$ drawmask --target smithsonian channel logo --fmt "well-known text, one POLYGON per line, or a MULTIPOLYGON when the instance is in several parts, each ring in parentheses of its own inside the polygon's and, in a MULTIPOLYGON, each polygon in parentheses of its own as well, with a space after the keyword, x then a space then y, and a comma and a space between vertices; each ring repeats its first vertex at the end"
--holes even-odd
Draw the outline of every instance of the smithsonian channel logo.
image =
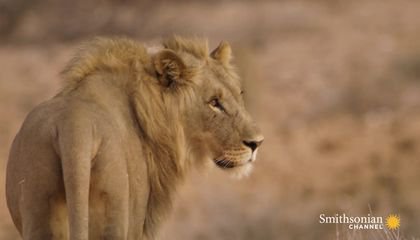
POLYGON ((391 214, 384 218, 381 216, 372 216, 369 214, 366 216, 349 216, 344 213, 342 214, 336 214, 332 216, 328 216, 325 214, 319 214, 319 223, 324 224, 347 224, 349 229, 354 230, 360 230, 381 229, 387 228, 390 230, 395 230, 399 228, 401 220, 399 216, 395 214, 391 214))

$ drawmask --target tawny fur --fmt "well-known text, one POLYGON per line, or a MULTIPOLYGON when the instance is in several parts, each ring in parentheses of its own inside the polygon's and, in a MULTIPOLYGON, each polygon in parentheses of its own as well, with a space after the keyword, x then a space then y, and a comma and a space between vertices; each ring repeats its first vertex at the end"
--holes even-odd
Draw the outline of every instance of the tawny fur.
MULTIPOLYGON (((144 230, 146 236, 153 238, 157 226, 163 219, 171 206, 173 193, 178 183, 182 180, 189 165, 186 161, 187 148, 183 131, 182 120, 180 115, 190 99, 194 98, 192 92, 180 91, 173 95, 159 95, 153 72, 152 60, 146 49, 142 44, 129 39, 122 38, 114 39, 97 38, 83 47, 62 73, 67 81, 63 92, 76 88, 78 84, 88 76, 97 72, 107 72, 117 74, 122 73, 134 76, 125 84, 127 93, 131 96, 133 106, 136 110, 137 120, 142 131, 147 151, 145 155, 148 168, 150 188, 150 199, 148 205, 147 215, 145 219, 144 230)), ((185 52, 204 59, 208 56, 207 43, 204 39, 186 39, 175 37, 164 42, 164 47, 180 52, 185 52)))
POLYGON ((122 38, 114 39, 98 38, 84 45, 62 73, 65 83, 61 92, 52 99, 42 104, 28 115, 12 146, 7 169, 7 201, 15 224, 24 239, 76 239, 145 239, 154 239, 158 228, 170 209, 175 188, 184 178, 190 166, 199 165, 208 160, 233 166, 232 173, 249 171, 256 154, 244 142, 262 143, 262 136, 244 107, 239 79, 230 63, 231 51, 228 43, 223 43, 209 55, 207 40, 174 37, 164 41, 159 50, 149 51, 139 42, 122 38), (224 108, 212 105, 215 96, 224 104, 224 108), (40 205, 39 212, 29 208, 30 204, 40 205))

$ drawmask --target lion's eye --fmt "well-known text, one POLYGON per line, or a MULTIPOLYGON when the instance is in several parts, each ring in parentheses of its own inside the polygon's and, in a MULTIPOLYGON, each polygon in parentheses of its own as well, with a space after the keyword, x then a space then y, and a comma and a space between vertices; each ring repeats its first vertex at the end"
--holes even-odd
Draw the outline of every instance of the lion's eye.
POLYGON ((223 106, 220 102, 219 99, 215 98, 213 99, 209 102, 210 107, 214 109, 221 110, 219 111, 225 112, 225 108, 223 106))

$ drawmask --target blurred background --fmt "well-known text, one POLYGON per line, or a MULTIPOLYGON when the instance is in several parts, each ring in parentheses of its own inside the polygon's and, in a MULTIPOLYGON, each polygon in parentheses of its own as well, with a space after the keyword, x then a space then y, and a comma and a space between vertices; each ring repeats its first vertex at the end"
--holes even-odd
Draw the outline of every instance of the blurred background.
POLYGON ((420 236, 420 104, 420 1, 367 0, 363 1, 328 0, 262 1, 253 0, 241 1, 142 1, 120 0, 87 1, 79 0, 0 0, 0 239, 19 239, 6 207, 4 192, 4 176, 9 147, 27 113, 36 105, 50 98, 61 88, 59 73, 80 43, 94 36, 124 35, 150 43, 157 43, 166 36, 176 34, 208 37, 211 48, 215 48, 220 40, 229 40, 233 45, 236 63, 244 80, 247 105, 261 127, 266 138, 251 177, 239 181, 232 179, 221 171, 216 169, 206 173, 194 172, 179 192, 173 213, 162 229, 162 239, 220 239, 224 240, 321 239, 394 239, 382 231, 348 231, 344 225, 319 224, 319 215, 341 213, 364 216, 371 213, 380 217, 393 213, 401 215, 400 235, 410 240, 420 236))

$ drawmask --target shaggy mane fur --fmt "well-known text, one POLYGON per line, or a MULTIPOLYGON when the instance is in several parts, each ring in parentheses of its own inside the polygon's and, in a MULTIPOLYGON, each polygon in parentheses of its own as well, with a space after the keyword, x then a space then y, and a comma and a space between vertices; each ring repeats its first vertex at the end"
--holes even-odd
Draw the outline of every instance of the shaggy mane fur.
POLYGON ((199 59, 206 59, 209 55, 208 47, 208 43, 206 40, 198 38, 186 39, 176 36, 174 37, 169 39, 163 42, 163 46, 166 48, 174 50, 176 52, 185 52, 190 54, 194 56, 199 59))
POLYGON ((106 38, 96 38, 82 45, 74 58, 73 58, 62 72, 63 77, 66 81, 64 86, 69 87, 74 87, 79 84, 84 79, 88 76, 96 72, 104 71, 105 72, 127 72, 134 68, 140 64, 146 65, 150 63, 150 59, 144 46, 141 44, 132 40, 121 38, 110 39, 106 38))
MULTIPOLYGON (((149 56, 146 48, 141 44, 128 39, 110 39, 98 38, 84 45, 76 56, 69 64, 62 73, 66 81, 64 92, 68 92, 73 90, 90 75, 105 73, 117 73, 113 76, 121 76, 119 80, 123 81, 123 77, 130 76, 125 90, 129 96, 131 107, 135 113, 137 122, 140 129, 142 141, 144 145, 145 160, 147 161, 150 192, 144 230, 147 239, 153 239, 158 225, 166 215, 171 206, 173 193, 177 184, 182 180, 189 165, 189 159, 184 131, 182 113, 195 98, 191 85, 162 94, 161 86, 157 82, 153 69, 151 56, 149 56)), ((178 37, 173 37, 163 43, 163 47, 185 55, 190 55, 198 59, 204 59, 208 57, 208 49, 206 40, 195 39, 189 40, 178 37)))
MULTIPOLYGON (((138 42, 125 38, 96 38, 84 44, 83 44, 74 58, 70 62, 62 72, 66 81, 65 85, 68 87, 74 87, 89 75, 99 71, 114 72, 120 73, 127 72, 134 70, 140 70, 137 68, 150 67, 151 59, 144 45, 138 42)), ((206 59, 209 55, 207 40, 198 38, 187 39, 177 36, 168 39, 163 42, 163 47, 179 53, 187 53, 199 59, 206 59)))

